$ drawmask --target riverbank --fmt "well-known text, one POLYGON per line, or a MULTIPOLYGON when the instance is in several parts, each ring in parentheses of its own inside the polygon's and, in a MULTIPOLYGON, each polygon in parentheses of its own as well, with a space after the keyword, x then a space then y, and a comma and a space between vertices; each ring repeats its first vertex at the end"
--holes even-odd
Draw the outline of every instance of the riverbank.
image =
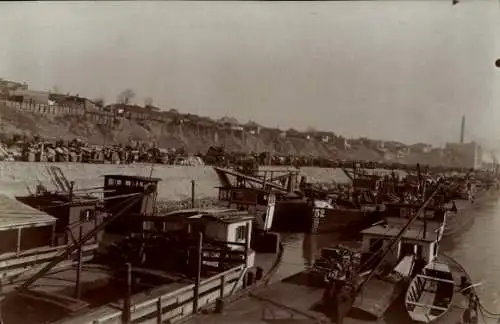
MULTIPOLYGON (((28 193, 28 186, 32 192, 40 182, 49 189, 55 188, 46 169, 49 165, 59 167, 69 181, 75 181, 75 189, 99 187, 103 185, 103 176, 107 174, 116 174, 160 177, 163 180, 159 183, 158 194, 158 200, 176 200, 191 199, 191 180, 195 180, 195 194, 197 198, 203 198, 216 197, 219 181, 216 174, 211 166, 176 166, 157 164, 130 164, 126 165, 104 164, 60 163, 4 162, 0 162, 0 189, 2 193, 12 197, 18 195, 24 195, 28 193)), ((350 182, 347 176, 339 169, 306 167, 300 169, 302 174, 306 176, 310 182, 329 182, 334 181, 342 183, 350 182)))

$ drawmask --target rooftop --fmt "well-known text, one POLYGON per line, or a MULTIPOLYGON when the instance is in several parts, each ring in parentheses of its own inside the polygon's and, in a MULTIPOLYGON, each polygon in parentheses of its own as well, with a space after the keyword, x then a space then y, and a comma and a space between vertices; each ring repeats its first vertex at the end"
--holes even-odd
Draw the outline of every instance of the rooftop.
MULTIPOLYGON (((425 238, 423 227, 409 227, 406 231, 402 238, 409 240, 415 240, 423 242, 434 242, 437 238, 437 234, 434 228, 428 228, 425 232, 425 238)), ((381 225, 375 225, 360 232, 364 235, 384 236, 388 238, 395 238, 400 232, 402 228, 401 226, 381 225)))
POLYGON ((5 230, 27 227, 38 227, 56 224, 56 219, 48 214, 31 207, 23 203, 4 195, 0 195, 0 231, 5 230))

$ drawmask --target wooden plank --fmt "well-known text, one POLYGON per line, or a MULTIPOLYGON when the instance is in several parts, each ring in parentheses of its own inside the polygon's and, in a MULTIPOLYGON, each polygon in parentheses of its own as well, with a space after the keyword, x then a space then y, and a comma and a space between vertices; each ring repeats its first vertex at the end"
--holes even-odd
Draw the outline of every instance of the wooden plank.
MULTIPOLYGON (((44 261, 48 259, 56 257, 66 246, 64 246, 59 250, 51 252, 32 255, 25 257, 13 258, 6 260, 0 261, 0 271, 4 268, 16 266, 20 266, 26 263, 30 263, 44 261)), ((84 246, 83 251, 86 252, 98 249, 98 244, 93 244, 84 246)))
POLYGON ((428 280, 442 282, 453 284, 455 284, 455 282, 451 280, 437 278, 424 275, 419 274, 417 277, 423 278, 428 280))
POLYGON ((449 309, 445 308, 432 305, 424 304, 416 302, 408 301, 405 302, 408 304, 413 305, 421 307, 435 309, 443 311, 447 311, 449 309))
POLYGON ((19 295, 25 298, 41 301, 52 304, 56 305, 72 312, 75 312, 83 309, 89 306, 89 304, 83 301, 67 297, 63 295, 45 292, 32 290, 27 290, 25 291, 19 292, 19 295))

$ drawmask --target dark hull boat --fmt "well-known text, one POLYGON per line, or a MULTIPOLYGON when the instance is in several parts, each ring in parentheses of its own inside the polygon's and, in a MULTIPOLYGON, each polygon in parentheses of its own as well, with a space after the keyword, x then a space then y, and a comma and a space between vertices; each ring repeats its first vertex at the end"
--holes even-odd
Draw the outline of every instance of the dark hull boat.
POLYGON ((376 207, 368 206, 370 207, 356 208, 328 208, 316 207, 314 208, 311 222, 311 233, 321 233, 345 230, 349 232, 358 232, 363 229, 380 220, 381 215, 380 210, 376 207))

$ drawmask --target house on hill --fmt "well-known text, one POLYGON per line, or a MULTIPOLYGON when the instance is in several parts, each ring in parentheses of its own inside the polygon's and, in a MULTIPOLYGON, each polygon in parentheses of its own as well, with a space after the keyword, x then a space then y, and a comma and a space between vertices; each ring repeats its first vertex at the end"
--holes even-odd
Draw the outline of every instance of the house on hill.
POLYGON ((229 117, 225 116, 225 117, 220 118, 217 122, 221 128, 225 130, 238 131, 243 131, 244 129, 235 117, 229 117))
POLYGON ((21 103, 29 104, 44 105, 49 105, 49 92, 43 91, 38 91, 26 89, 16 89, 8 91, 8 99, 14 101, 21 103))
POLYGON ((431 149, 432 149, 432 145, 423 143, 417 143, 410 146, 410 149, 412 153, 430 153, 431 149))
POLYGON ((57 106, 58 113, 61 114, 79 115, 83 116, 87 110, 96 110, 96 105, 86 98, 75 95, 67 95, 51 93, 49 94, 48 105, 51 106, 57 106))
POLYGON ((119 103, 109 105, 104 108, 105 110, 114 112, 118 116, 134 120, 147 120, 150 115, 150 110, 148 110, 143 107, 136 105, 132 105, 119 103))
POLYGON ((257 123, 253 121, 250 121, 244 125, 243 126, 243 130, 244 128, 245 132, 249 133, 253 135, 259 135, 262 127, 257 123))
POLYGON ((310 139, 311 137, 311 135, 309 134, 303 133, 296 130, 292 128, 290 128, 285 132, 285 136, 288 138, 295 138, 306 139, 310 139))
POLYGON ((0 78, 0 97, 4 99, 8 98, 9 94, 10 91, 21 90, 28 90, 28 85, 24 83, 17 82, 6 80, 0 78))
POLYGON ((311 139, 312 138, 313 138, 324 143, 330 143, 334 141, 335 136, 333 132, 319 131, 312 131, 307 133, 311 139))
POLYGON ((263 127, 260 130, 260 135, 264 136, 270 139, 275 140, 281 137, 281 135, 283 132, 283 131, 277 128, 273 128, 263 127))

